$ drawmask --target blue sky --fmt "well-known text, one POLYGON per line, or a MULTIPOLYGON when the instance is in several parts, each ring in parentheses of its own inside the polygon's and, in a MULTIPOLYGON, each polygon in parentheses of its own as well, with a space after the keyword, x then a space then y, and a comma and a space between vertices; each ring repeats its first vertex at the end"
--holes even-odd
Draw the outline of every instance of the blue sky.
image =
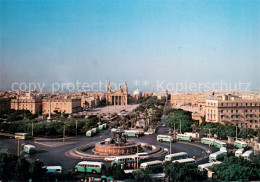
POLYGON ((65 1, 57 0, 37 0, 33 1, 25 0, 2 0, 0 16, 1 25, 1 88, 9 88, 13 82, 43 82, 47 83, 58 82, 93 82, 110 80, 116 82, 127 81, 130 88, 134 89, 133 80, 149 80, 150 86, 144 89, 153 89, 156 80, 165 80, 171 82, 216 82, 221 80, 226 82, 235 83, 239 81, 252 83, 252 89, 260 89, 260 1, 223 1, 204 0, 158 1, 153 0, 141 1, 132 0, 126 1, 91 1, 69 0, 65 1))

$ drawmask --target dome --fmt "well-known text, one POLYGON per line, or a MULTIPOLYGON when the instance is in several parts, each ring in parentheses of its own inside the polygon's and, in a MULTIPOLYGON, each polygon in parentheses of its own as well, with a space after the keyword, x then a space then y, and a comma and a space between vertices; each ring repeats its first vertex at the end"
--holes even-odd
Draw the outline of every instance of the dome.
POLYGON ((140 95, 140 92, 138 88, 133 92, 133 95, 140 95))

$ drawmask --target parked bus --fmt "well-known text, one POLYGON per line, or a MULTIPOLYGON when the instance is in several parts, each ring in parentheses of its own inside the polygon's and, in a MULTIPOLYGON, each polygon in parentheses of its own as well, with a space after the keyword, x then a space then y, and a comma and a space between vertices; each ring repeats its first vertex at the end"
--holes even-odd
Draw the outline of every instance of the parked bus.
POLYGON ((140 153, 136 153, 137 156, 141 159, 147 159, 148 157, 148 153, 147 152, 144 152, 140 153))
POLYGON ((157 141, 164 142, 173 142, 173 137, 168 135, 157 135, 157 141))
POLYGON ((242 147, 241 149, 237 149, 235 152, 235 156, 238 157, 242 156, 243 152, 244 154, 244 149, 242 147))
POLYGON ((158 173, 159 172, 163 172, 163 166, 164 168, 163 163, 164 162, 157 160, 153 161, 151 161, 143 163, 140 164, 140 169, 148 169, 152 172, 158 173))
POLYGON ((211 138, 201 138, 201 143, 204 144, 210 145, 214 145, 214 143, 215 139, 211 138))
POLYGON ((242 155, 243 158, 248 160, 252 160, 251 159, 254 155, 253 151, 251 150, 247 150, 249 151, 244 152, 242 155))
POLYGON ((105 123, 101 125, 103 126, 103 129, 105 129, 107 128, 107 124, 105 123))
POLYGON ((209 162, 211 162, 221 160, 226 156, 226 152, 219 151, 214 153, 213 153, 209 155, 209 162))
POLYGON ((196 164, 196 163, 195 159, 191 158, 185 158, 187 159, 182 159, 171 161, 174 163, 179 162, 177 163, 184 164, 196 164))
POLYGON ((46 168, 47 171, 45 172, 48 173, 58 174, 56 173, 61 174, 62 172, 62 166, 46 166, 42 168, 46 168))
POLYGON ((24 140, 29 138, 29 134, 27 133, 15 133, 15 139, 23 139, 24 140))
POLYGON ((103 171, 104 167, 104 163, 102 162, 85 161, 84 161, 80 162, 75 166, 75 172, 86 172, 95 174, 96 173, 101 173, 103 171))
POLYGON ((246 148, 247 147, 247 143, 243 141, 236 140, 234 143, 234 147, 241 149, 242 148, 246 148))
POLYGON ((220 161, 214 161, 216 162, 212 162, 199 165, 198 168, 200 171, 207 170, 207 169, 220 164, 223 162, 220 161))
POLYGON ((137 159, 139 163, 140 159, 137 155, 127 155, 129 156, 125 155, 127 156, 116 156, 114 160, 111 162, 111 166, 117 166, 123 164, 133 163, 137 162, 137 159))
POLYGON ((36 152, 35 147, 36 146, 28 144, 23 146, 23 151, 26 153, 31 154, 36 152))
POLYGON ((98 127, 98 131, 99 129, 100 131, 104 129, 103 126, 104 125, 99 125, 98 127))
POLYGON ((177 134, 176 139, 184 141, 192 141, 192 136, 183 134, 177 134))
POLYGON ((165 161, 172 161, 181 159, 185 159, 188 158, 188 154, 185 152, 181 152, 177 153, 171 154, 165 156, 165 161))
POLYGON ((92 133, 95 134, 99 132, 98 128, 92 128, 92 133))
POLYGON ((124 130, 124 133, 122 135, 130 137, 139 137, 140 133, 141 135, 140 131, 136 130, 124 130))
POLYGON ((86 133, 86 136, 91 137, 93 135, 93 131, 92 130, 88 130, 86 133))
POLYGON ((214 146, 218 148, 225 147, 226 147, 226 143, 219 140, 215 140, 214 142, 214 146))

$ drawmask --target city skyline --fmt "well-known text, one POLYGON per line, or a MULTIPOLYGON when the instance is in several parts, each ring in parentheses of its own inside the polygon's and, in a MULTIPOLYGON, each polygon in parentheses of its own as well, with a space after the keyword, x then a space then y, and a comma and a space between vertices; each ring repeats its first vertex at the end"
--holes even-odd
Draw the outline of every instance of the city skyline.
POLYGON ((1 89, 10 89, 12 83, 44 83, 48 85, 53 83, 84 82, 92 83, 100 81, 104 82, 108 80, 119 82, 127 81, 130 90, 136 90, 135 81, 147 81, 151 84, 142 90, 156 90, 156 80, 175 83, 214 83, 222 81, 232 84, 240 82, 250 83, 252 91, 259 91, 260 86, 259 77, 259 44, 260 40, 259 32, 260 8, 258 1, 167 1, 160 2, 152 1, 128 1, 124 2, 116 1, 107 2, 103 1, 74 1, 70 0, 61 2, 57 1, 1 1, 1 89))

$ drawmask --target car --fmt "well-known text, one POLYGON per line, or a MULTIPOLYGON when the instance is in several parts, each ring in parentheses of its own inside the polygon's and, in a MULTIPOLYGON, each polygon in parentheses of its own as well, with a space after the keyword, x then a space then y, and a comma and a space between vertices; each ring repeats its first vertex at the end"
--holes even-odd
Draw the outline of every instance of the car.
POLYGON ((115 156, 112 156, 104 158, 105 161, 113 161, 115 158, 115 156))

